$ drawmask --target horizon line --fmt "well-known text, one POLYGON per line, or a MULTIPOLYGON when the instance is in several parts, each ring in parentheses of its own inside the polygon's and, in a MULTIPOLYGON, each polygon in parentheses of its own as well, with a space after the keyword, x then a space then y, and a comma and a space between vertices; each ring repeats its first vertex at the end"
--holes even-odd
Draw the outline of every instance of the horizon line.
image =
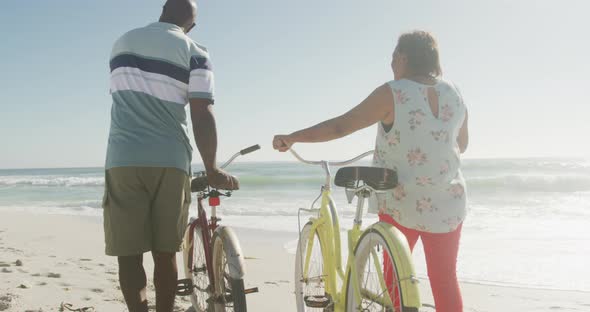
MULTIPOLYGON (((491 160, 522 160, 545 159, 549 160, 566 159, 570 160, 577 159, 590 159, 590 155, 576 155, 574 156, 534 156, 494 157, 467 157, 460 160, 464 161, 491 160)), ((104 168, 104 166, 82 166, 66 167, 57 166, 53 167, 18 167, 0 168, 0 171, 17 170, 44 170, 67 169, 95 169, 104 168)), ((283 160, 244 160, 242 161, 235 161, 235 164, 244 163, 298 163, 298 160, 291 160, 287 161, 283 160)), ((198 166, 202 166, 202 163, 192 163, 191 165, 193 168, 198 166)), ((224 162, 219 162, 220 164, 224 162)))

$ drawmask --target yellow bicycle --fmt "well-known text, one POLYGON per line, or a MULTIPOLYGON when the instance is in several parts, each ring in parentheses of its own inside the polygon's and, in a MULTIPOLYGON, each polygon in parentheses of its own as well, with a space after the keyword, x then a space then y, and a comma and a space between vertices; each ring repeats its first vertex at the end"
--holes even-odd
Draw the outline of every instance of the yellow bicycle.
POLYGON ((357 205, 353 227, 348 232, 348 257, 344 270, 341 254, 341 243, 339 219, 335 204, 331 195, 331 179, 330 166, 345 166, 373 154, 371 150, 350 160, 338 162, 304 160, 291 148, 291 153, 301 162, 322 167, 326 175, 325 183, 322 187, 320 196, 313 202, 310 209, 300 209, 300 213, 305 212, 314 214, 300 231, 295 264, 295 290, 297 311, 367 312, 372 311, 405 312, 417 312, 420 306, 418 284, 411 258, 409 246, 403 234, 390 224, 378 221, 362 231, 361 229, 364 201, 374 194, 378 195, 395 187, 397 183, 397 175, 393 170, 374 167, 345 167, 338 170, 334 182, 338 186, 345 187, 347 198, 350 204, 357 196, 357 205))

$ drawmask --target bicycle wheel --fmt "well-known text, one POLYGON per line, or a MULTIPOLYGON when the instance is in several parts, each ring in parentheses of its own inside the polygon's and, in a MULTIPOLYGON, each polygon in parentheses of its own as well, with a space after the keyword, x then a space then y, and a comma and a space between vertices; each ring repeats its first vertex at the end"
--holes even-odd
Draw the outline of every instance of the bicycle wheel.
POLYGON ((247 312, 244 284, 242 277, 244 271, 243 264, 243 257, 236 237, 230 229, 225 227, 220 227, 216 232, 213 239, 213 270, 215 282, 214 285, 216 297, 215 300, 215 312, 223 312, 228 311, 243 312, 247 312))
POLYGON ((399 264, 395 263, 392 251, 396 249, 388 243, 381 231, 369 228, 362 235, 355 249, 354 255, 356 263, 356 278, 360 293, 360 299, 355 294, 354 281, 351 270, 347 279, 346 312, 358 311, 367 312, 372 311, 395 312, 418 312, 418 307, 403 307, 402 300, 403 295, 399 277, 400 273, 398 269, 399 264))
POLYGON ((206 312, 210 311, 207 301, 211 293, 211 290, 209 286, 209 276, 207 270, 207 265, 205 255, 205 248, 203 242, 203 237, 200 226, 195 227, 193 231, 193 240, 192 247, 189 241, 190 224, 186 231, 183 244, 184 276, 192 281, 194 287, 190 297, 194 309, 198 312, 206 312), (189 261, 192 257, 192 267, 189 267, 189 261))
POLYGON ((295 273, 294 277, 295 283, 295 289, 297 312, 324 311, 324 307, 322 307, 322 301, 326 300, 325 285, 325 276, 323 268, 324 264, 323 257, 323 245, 317 232, 312 232, 312 223, 310 220, 303 228, 301 232, 297 247, 295 265, 295 273), (304 276, 305 267, 304 269, 305 259, 309 256, 309 262, 307 270, 307 276, 304 276), (309 249, 310 239, 312 241, 311 252, 309 249), (319 307, 312 307, 316 301, 319 307))

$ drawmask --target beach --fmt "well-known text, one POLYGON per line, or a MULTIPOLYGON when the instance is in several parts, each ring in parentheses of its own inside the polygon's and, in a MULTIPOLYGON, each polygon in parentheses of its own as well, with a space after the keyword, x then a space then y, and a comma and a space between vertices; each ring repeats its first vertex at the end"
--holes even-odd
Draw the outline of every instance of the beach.
MULTIPOLYGON (((590 311, 590 268, 587 264, 590 251, 590 161, 583 159, 468 159, 462 164, 467 186, 469 211, 463 227, 457 267, 457 274, 463 290, 465 311, 590 311)), ((70 303, 76 308, 92 306, 98 311, 126 311, 118 285, 116 259, 104 255, 101 200, 104 189, 104 168, 20 169, 0 169, 0 311, 58 311, 61 303, 70 303)), ((324 177, 321 168, 286 162, 244 163, 233 164, 229 171, 240 178, 241 189, 222 201, 218 211, 224 225, 231 226, 237 232, 246 260, 246 288, 258 287, 261 292, 247 295, 249 311, 295 311, 293 289, 293 266, 298 229, 298 208, 309 208, 319 192, 324 177)), ((353 223, 354 204, 348 204, 343 189, 334 188, 333 193, 344 237, 353 223)), ((432 305, 423 251, 419 242, 412 256, 425 304, 432 305)), ((177 311, 186 311, 190 304, 187 298, 178 297, 177 311)), ((366 226, 377 220, 375 214, 364 213, 362 223, 366 226)), ((145 254, 144 262, 149 273, 153 266, 150 254, 145 254)), ((153 304, 153 286, 149 286, 149 304, 153 304)), ((196 208, 194 197, 190 213, 194 216, 196 208)), ((309 216, 303 214, 301 218, 302 225, 309 216)), ((425 306, 425 312, 434 310, 425 306)))
MULTIPOLYGON (((116 259, 104 255, 103 231, 100 219, 92 217, 0 211, 0 311, 60 311, 61 303, 70 303, 75 308, 91 306, 98 311, 126 311, 122 296, 118 287, 116 259)), ((246 287, 258 287, 261 292, 247 295, 248 311, 295 311, 293 291, 293 269, 294 255, 289 252, 288 244, 297 238, 296 233, 240 228, 234 228, 240 239, 246 261, 246 287)), ((590 293, 581 291, 551 290, 520 287, 498 286, 461 282, 465 311, 491 312, 500 311, 590 311, 590 293)), ((421 280, 421 292, 424 304, 433 305, 427 280, 421 280)), ((191 304, 186 297, 177 297, 176 311, 187 311, 191 304)), ((151 272, 153 265, 147 253, 144 259, 147 272, 151 272)), ((152 282, 148 277, 150 306, 154 303, 152 282)), ((434 311, 426 306, 422 311, 434 311)), ((584 278, 572 274, 571 278, 584 278)))

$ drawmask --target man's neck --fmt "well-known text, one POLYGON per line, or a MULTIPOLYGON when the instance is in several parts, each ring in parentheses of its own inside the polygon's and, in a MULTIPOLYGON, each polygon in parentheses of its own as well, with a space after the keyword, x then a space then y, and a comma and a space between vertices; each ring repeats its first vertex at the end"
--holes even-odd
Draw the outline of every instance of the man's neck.
POLYGON ((183 29, 184 29, 183 26, 179 25, 173 21, 170 20, 162 17, 159 20, 159 22, 163 23, 167 23, 175 25, 183 29))

